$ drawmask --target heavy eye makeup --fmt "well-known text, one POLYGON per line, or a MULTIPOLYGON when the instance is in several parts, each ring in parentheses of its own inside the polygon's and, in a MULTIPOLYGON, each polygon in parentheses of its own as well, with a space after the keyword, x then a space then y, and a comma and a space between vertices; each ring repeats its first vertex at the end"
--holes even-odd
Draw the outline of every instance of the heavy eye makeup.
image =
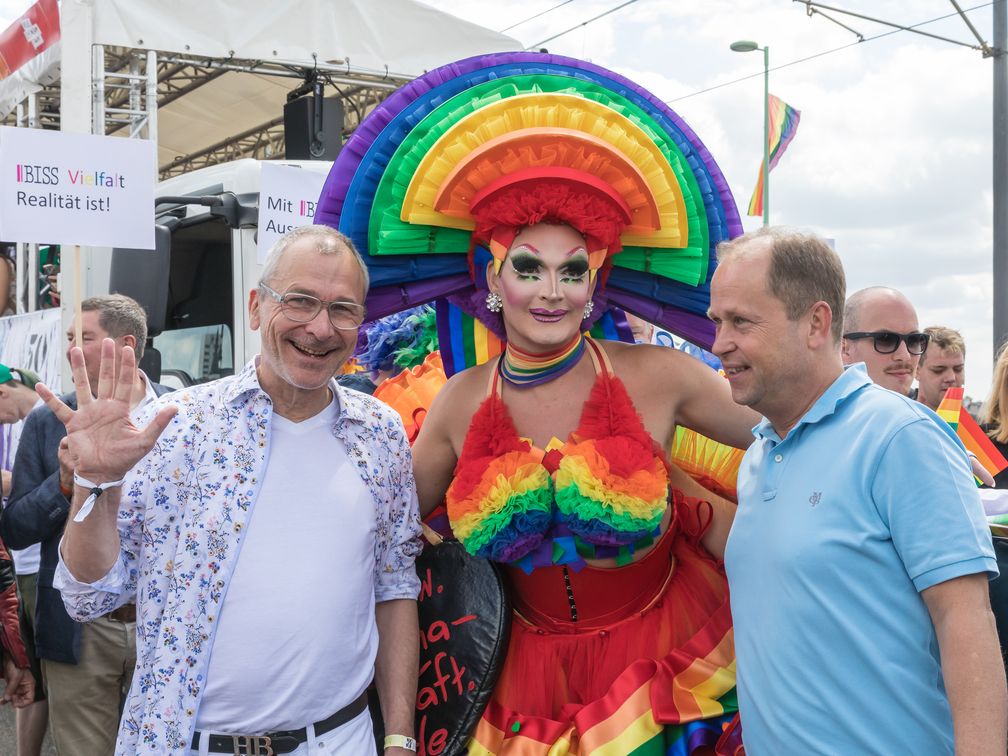
POLYGON ((579 283, 583 280, 589 269, 588 259, 583 257, 579 257, 566 262, 560 269, 560 273, 561 281, 568 283, 579 283))
MULTIPOLYGON (((510 260, 512 268, 520 280, 538 280, 542 273, 542 264, 540 259, 534 254, 518 252, 511 255, 510 260)), ((583 280, 589 269, 587 257, 579 256, 565 262, 559 269, 560 280, 565 283, 579 283, 583 280)))
POLYGON ((532 254, 517 252, 510 255, 510 263, 519 280, 537 280, 541 272, 542 265, 538 257, 532 254))

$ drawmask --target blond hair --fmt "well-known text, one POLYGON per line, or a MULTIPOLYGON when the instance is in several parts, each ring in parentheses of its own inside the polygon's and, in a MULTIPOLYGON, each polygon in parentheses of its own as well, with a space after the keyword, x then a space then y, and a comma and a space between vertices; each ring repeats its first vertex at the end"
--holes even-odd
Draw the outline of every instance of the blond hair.
POLYGON ((994 367, 990 393, 984 406, 982 420, 987 426, 987 434, 992 438, 1001 443, 1008 443, 1008 423, 1005 413, 1008 408, 1008 342, 1005 342, 999 350, 994 367))
POLYGON ((950 351, 961 355, 965 359, 966 351, 964 339, 958 331, 950 328, 939 326, 932 326, 924 329, 924 333, 929 335, 928 349, 921 354, 920 361, 921 366, 925 363, 925 358, 928 353, 936 354, 940 351, 950 351))

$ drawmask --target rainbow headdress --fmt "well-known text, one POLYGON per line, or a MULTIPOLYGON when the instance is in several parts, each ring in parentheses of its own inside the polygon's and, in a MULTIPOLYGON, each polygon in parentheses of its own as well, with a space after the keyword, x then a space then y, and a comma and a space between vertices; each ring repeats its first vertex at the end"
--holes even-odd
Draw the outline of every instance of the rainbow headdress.
MULTIPOLYGON (((620 75, 586 62, 547 54, 516 52, 474 57, 432 71, 392 94, 367 117, 343 148, 323 188, 315 222, 334 226, 351 238, 369 265, 372 287, 368 300, 369 316, 379 317, 442 297, 503 337, 500 318, 484 308, 486 262, 500 259, 508 241, 507 229, 478 230, 482 211, 497 199, 528 194, 521 186, 540 181, 574 188, 587 197, 585 213, 596 225, 580 229, 587 239, 592 268, 601 270, 605 285, 595 289, 595 320, 614 307, 626 309, 702 345, 710 346, 714 332, 706 316, 714 249, 719 242, 742 233, 739 215, 725 180, 708 151, 686 124, 660 100, 620 75), (612 209, 617 236, 611 238, 591 203, 597 201, 612 209)), ((482 333, 473 339, 492 341, 482 333)))

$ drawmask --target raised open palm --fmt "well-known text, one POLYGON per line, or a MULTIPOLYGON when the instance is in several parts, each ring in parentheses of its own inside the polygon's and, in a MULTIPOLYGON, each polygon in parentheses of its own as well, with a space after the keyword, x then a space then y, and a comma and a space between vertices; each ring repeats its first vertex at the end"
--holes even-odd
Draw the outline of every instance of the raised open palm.
POLYGON ((37 393, 66 427, 68 448, 77 474, 96 484, 119 480, 149 452, 176 412, 174 407, 163 408, 144 429, 138 429, 130 419, 130 401, 136 377, 135 353, 129 346, 122 348, 118 376, 115 365, 115 342, 106 338, 102 345, 97 397, 92 396, 87 374, 83 352, 76 347, 71 350, 70 359, 78 407, 76 411, 65 404, 46 385, 38 384, 37 393))

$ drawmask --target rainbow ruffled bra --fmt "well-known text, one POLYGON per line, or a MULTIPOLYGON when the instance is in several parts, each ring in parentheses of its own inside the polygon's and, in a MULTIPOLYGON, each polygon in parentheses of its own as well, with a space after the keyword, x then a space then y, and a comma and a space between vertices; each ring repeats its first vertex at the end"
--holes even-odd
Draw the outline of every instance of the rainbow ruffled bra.
POLYGON ((627 562, 635 549, 652 542, 667 507, 669 484, 667 461, 647 432, 622 382, 613 376, 602 349, 589 339, 589 352, 599 373, 576 429, 565 442, 554 441, 543 451, 519 436, 502 398, 496 376, 490 394, 474 415, 447 496, 447 511, 453 532, 471 554, 501 562, 512 563, 527 570, 560 563, 580 567, 585 557, 613 557, 627 562))

